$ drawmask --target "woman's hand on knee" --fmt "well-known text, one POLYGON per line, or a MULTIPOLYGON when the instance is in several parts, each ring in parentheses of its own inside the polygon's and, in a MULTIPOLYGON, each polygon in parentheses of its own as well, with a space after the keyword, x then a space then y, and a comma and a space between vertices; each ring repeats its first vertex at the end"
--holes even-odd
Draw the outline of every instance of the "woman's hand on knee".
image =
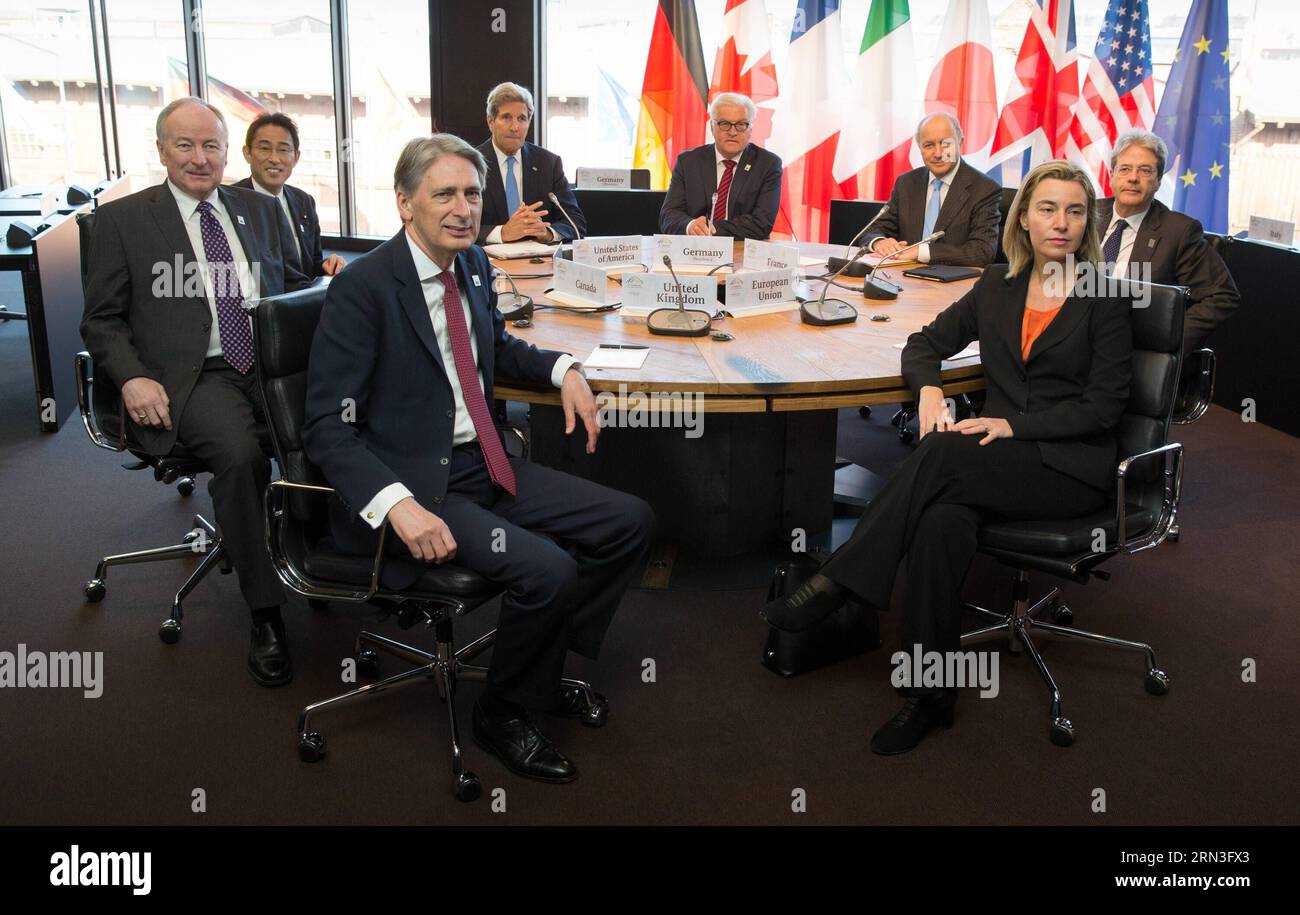
POLYGON ((986 445, 996 439, 1013 437, 1013 431, 1007 419, 993 417, 985 418, 970 418, 955 424, 953 429, 966 435, 983 434, 984 438, 980 440, 979 445, 986 445))
POLYGON ((925 386, 919 391, 918 408, 919 434, 922 439, 931 431, 948 431, 954 428, 954 422, 948 402, 944 399, 942 389, 936 386, 925 386))

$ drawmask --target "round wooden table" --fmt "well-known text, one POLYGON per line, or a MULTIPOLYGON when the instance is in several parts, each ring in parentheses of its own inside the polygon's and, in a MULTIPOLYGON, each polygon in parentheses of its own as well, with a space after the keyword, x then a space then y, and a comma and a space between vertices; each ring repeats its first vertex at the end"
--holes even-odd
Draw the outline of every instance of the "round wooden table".
MULTIPOLYGON (((541 348, 559 350, 584 360, 598 344, 639 344, 650 348, 644 364, 637 370, 586 369, 588 380, 609 423, 602 432, 596 456, 584 454, 585 435, 564 436, 558 390, 520 387, 501 378, 495 387, 498 398, 531 403, 532 460, 641 495, 655 508, 660 535, 702 555, 732 556, 791 537, 798 529, 812 536, 831 527, 837 409, 912 400, 900 374, 901 344, 973 285, 973 280, 941 284, 901 276, 907 265, 886 268, 903 290, 894 301, 867 300, 857 291, 832 287, 827 294, 855 305, 861 317, 853 324, 822 328, 803 324, 797 311, 714 321, 714 328, 734 335, 732 341, 650 335, 643 318, 623 317, 617 311, 593 314, 539 307, 529 327, 507 330, 541 348), (647 418, 662 417, 679 410, 676 424, 646 428, 647 418), (869 320, 875 314, 889 315, 888 323, 869 320)), ((519 290, 546 306, 550 265, 510 259, 493 263, 515 277, 519 290)), ((983 376, 977 357, 943 365, 944 391, 954 394, 983 389, 983 376)), ((798 244, 804 257, 845 256, 842 246, 798 244)), ((824 274, 824 263, 804 269, 809 277, 824 274)), ((840 282, 860 288, 861 280, 842 278, 840 282)), ((813 292, 820 292, 821 281, 808 280, 813 292)), ((743 259, 739 241, 735 261, 743 259)))

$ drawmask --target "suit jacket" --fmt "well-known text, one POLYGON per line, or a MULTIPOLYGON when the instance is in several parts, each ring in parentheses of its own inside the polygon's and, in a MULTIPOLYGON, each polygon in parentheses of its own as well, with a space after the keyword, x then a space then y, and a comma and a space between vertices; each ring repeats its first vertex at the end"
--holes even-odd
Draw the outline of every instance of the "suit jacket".
MULTIPOLYGON (((164 182, 97 208, 87 260, 86 303, 80 332, 99 370, 118 388, 132 377, 145 376, 162 384, 168 396, 173 430, 133 427, 132 435, 147 452, 162 455, 175 446, 177 421, 199 376, 209 345, 211 314, 204 291, 184 282, 197 268, 197 260, 173 193, 164 182), (183 268, 175 283, 167 283, 179 261, 183 268)), ((262 297, 302 288, 308 282, 298 269, 289 224, 276 201, 254 191, 222 186, 218 191, 249 262, 259 266, 262 297)))
MULTIPOLYGON (((1212 330, 1233 313, 1240 303, 1239 293, 1225 263, 1204 237, 1201 224, 1196 219, 1171 210, 1161 202, 1153 199, 1137 233, 1129 263, 1150 263, 1150 278, 1135 274, 1135 278, 1152 282, 1189 287, 1189 303, 1184 322, 1184 354, 1200 348, 1212 330)), ((1113 216, 1114 199, 1106 198, 1098 202, 1098 238, 1104 238, 1113 216)))
POLYGON ((1029 278, 1028 269, 1008 281, 1006 264, 987 267, 974 287, 924 329, 910 336, 902 356, 903 377, 917 398, 923 385, 941 386, 940 363, 978 339, 987 389, 982 415, 1007 419, 1016 438, 1037 441, 1043 464, 1105 491, 1113 485, 1117 460, 1115 430, 1128 403, 1132 355, 1131 301, 1122 298, 1070 297, 1035 342, 1026 361, 1022 357, 1022 325, 1029 278))
MULTIPOLYGON (((952 183, 945 196, 934 229, 944 231, 944 237, 930 244, 930 263, 976 266, 986 266, 995 259, 1001 220, 999 208, 1001 189, 997 183, 964 162, 959 162, 952 183)), ((922 240, 928 187, 933 175, 923 166, 898 177, 886 208, 865 239, 865 244, 870 245, 876 238, 889 237, 912 243, 922 240)))
MULTIPOLYGON (((337 549, 350 553, 373 553, 379 535, 356 514, 387 486, 401 481, 424 508, 439 515, 448 486, 454 426, 455 401, 448 374, 456 368, 444 365, 418 275, 404 231, 356 260, 332 279, 311 350, 307 379, 304 443, 309 459, 320 468, 339 496, 331 501, 331 527, 337 549)), ((454 269, 469 303, 485 397, 491 404, 496 374, 547 386, 559 352, 543 351, 507 333, 495 300, 490 263, 481 248, 473 247, 457 256, 454 269)), ((426 566, 407 557, 387 563, 386 579, 396 588, 410 584, 426 566)))
MULTIPOLYGON (((718 235, 746 239, 767 239, 770 235, 779 210, 782 170, 782 162, 776 154, 751 143, 744 149, 733 173, 726 218, 714 224, 718 235)), ((710 214, 710 204, 718 182, 715 144, 709 143, 678 155, 660 217, 660 230, 668 234, 685 235, 687 224, 697 217, 710 214)))
MULTIPOLYGON (((561 158, 547 150, 530 142, 524 142, 519 154, 519 172, 522 176, 522 204, 529 205, 542 202, 549 214, 543 219, 563 241, 574 241, 574 232, 568 221, 549 200, 548 193, 554 193, 582 235, 587 232, 585 219, 566 178, 561 158)), ((487 161, 488 168, 478 243, 483 244, 492 230, 507 222, 511 215, 507 207, 503 178, 491 139, 477 147, 487 161)))
MULTIPOLYGON (((285 184, 283 190, 290 211, 293 215, 291 223, 302 252, 300 269, 310 280, 324 275, 323 268, 324 257, 321 239, 321 229, 314 198, 305 191, 285 184)), ((250 177, 234 183, 235 187, 245 188, 256 192, 250 177)), ((293 251, 296 257, 299 250, 295 247, 293 251)))

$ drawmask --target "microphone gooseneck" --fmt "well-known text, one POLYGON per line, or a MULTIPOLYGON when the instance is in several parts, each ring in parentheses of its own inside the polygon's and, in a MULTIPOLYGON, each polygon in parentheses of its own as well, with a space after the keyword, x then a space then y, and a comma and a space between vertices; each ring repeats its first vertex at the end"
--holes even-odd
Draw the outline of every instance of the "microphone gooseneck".
POLYGON ((678 310, 684 312, 685 310, 682 286, 675 273, 671 259, 666 253, 663 257, 663 263, 667 266, 674 281, 678 304, 678 310))
POLYGON ((581 239, 582 235, 576 225, 563 206, 554 192, 550 192, 548 195, 549 200, 556 206, 572 228, 575 234, 575 241, 581 239))

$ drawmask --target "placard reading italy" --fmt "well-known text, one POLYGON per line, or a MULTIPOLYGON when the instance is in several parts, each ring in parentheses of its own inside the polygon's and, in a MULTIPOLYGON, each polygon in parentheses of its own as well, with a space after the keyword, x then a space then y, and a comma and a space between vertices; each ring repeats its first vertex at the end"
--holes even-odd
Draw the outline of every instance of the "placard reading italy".
POLYGON ((792 309, 797 307, 796 290, 801 274, 797 269, 780 269, 739 273, 727 278, 726 310, 734 316, 738 317, 792 309))
POLYGON ((575 241, 573 245, 574 261, 604 268, 626 264, 642 264, 642 237, 634 235, 614 237, 590 237, 575 241))
POLYGON ((731 263, 734 241, 731 237, 713 236, 693 236, 655 235, 655 262, 652 266, 658 269, 665 269, 662 264, 663 255, 668 255, 675 266, 693 266, 714 267, 731 263))
POLYGON ((621 313, 626 316, 644 316, 660 308, 676 308, 680 305, 688 309, 705 310, 712 314, 717 309, 717 280, 712 277, 698 277, 682 278, 680 286, 668 274, 634 273, 623 276, 622 293, 623 307, 621 313))
POLYGON ((580 167, 576 169, 576 186, 581 189, 632 189, 632 174, 630 169, 624 169, 580 167))
POLYGON ((594 266, 557 258, 554 262, 554 290, 552 294, 558 301, 564 302, 566 298, 580 300, 576 304, 604 305, 609 303, 608 278, 604 270, 594 266))
POLYGON ((798 249, 794 246, 774 244, 750 239, 745 241, 743 265, 748 270, 762 270, 796 268, 801 263, 798 249))

